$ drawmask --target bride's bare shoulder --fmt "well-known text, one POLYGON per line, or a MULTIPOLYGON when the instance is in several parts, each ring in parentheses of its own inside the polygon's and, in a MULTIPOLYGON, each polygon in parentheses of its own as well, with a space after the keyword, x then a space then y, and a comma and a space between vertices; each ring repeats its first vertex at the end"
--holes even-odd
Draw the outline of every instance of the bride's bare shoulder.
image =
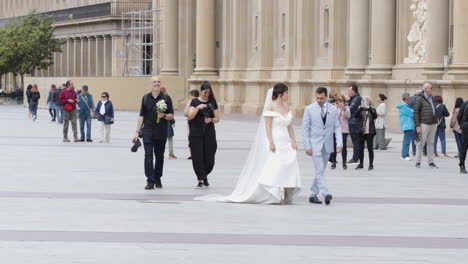
POLYGON ((269 111, 276 112, 275 109, 276 111, 276 107, 275 104, 272 103, 267 106, 267 110, 269 111))

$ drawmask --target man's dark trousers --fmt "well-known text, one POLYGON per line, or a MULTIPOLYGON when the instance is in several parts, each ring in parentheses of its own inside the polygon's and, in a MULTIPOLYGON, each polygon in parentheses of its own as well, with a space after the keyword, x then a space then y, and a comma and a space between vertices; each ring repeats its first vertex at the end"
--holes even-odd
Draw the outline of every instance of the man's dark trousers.
POLYGON ((162 176, 163 172, 164 159, 165 147, 167 139, 166 137, 162 138, 154 138, 151 132, 143 132, 143 139, 145 154, 144 166, 145 168, 145 174, 147 178, 147 182, 155 184, 159 182, 162 176), (156 159, 153 164, 153 154, 156 159))

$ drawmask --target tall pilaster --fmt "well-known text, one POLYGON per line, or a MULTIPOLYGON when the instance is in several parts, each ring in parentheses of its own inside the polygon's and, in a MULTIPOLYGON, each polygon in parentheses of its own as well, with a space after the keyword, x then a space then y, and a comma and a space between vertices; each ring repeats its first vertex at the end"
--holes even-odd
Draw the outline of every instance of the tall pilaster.
POLYGON ((104 35, 103 40, 103 48, 104 46, 103 53, 103 76, 111 76, 112 72, 112 36, 108 35, 104 35))
POLYGON ((88 56, 88 64, 89 72, 88 70, 89 75, 87 76, 93 77, 97 76, 97 52, 96 38, 94 36, 90 36, 89 38, 88 36, 88 45, 89 49, 88 56))
POLYGON ((216 62, 215 53, 216 55, 215 30, 215 0, 198 0, 197 3, 196 28, 196 62, 195 75, 204 76, 210 76, 217 75, 216 62))
POLYGON ((450 69, 451 74, 459 74, 468 75, 468 51, 467 47, 468 39, 468 20, 466 16, 468 9, 468 1, 464 0, 454 0, 453 5, 453 24, 454 28, 453 41, 453 65, 451 65, 450 69))
POLYGON ((81 66, 82 62, 81 61, 82 57, 81 50, 81 38, 74 38, 74 74, 73 76, 77 77, 81 77, 82 75, 81 70, 81 66))
POLYGON ((369 0, 348 0, 348 28, 349 32, 348 51, 348 65, 346 69, 346 74, 363 74, 369 62, 369 0))
POLYGON ((179 43, 178 39, 179 29, 178 23, 179 19, 178 13, 179 5, 179 0, 165 0, 164 4, 163 13, 163 18, 162 35, 163 39, 162 58, 162 67, 159 75, 178 75, 178 53, 179 43))
POLYGON ((66 43, 67 49, 67 54, 66 58, 67 68, 67 72, 66 76, 69 77, 73 77, 74 75, 74 42, 72 38, 71 38, 67 40, 67 45, 66 43))
POLYGON ((377 73, 381 77, 391 77, 393 67, 395 63, 395 49, 396 45, 395 41, 396 23, 396 0, 371 0, 371 4, 370 11, 371 9, 370 30, 370 61, 368 69, 368 74, 372 75, 377 73))
POLYGON ((104 54, 104 40, 103 36, 96 36, 96 76, 99 77, 103 77, 104 75, 104 58, 103 60, 104 54))
POLYGON ((88 37, 82 37, 81 40, 81 75, 82 77, 86 77, 89 76, 89 50, 88 37))

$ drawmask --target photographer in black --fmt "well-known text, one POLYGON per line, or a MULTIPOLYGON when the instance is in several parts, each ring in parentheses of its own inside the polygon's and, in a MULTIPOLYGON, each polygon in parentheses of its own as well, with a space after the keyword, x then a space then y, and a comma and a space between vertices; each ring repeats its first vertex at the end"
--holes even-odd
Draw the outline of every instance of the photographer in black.
POLYGON ((198 182, 196 188, 200 189, 209 186, 208 180, 208 176, 212 171, 214 166, 217 147, 216 134, 214 124, 220 122, 220 116, 217 103, 210 84, 207 80, 201 84, 200 97, 192 99, 188 116, 189 122, 189 141, 192 157, 193 168, 197 176, 198 182))

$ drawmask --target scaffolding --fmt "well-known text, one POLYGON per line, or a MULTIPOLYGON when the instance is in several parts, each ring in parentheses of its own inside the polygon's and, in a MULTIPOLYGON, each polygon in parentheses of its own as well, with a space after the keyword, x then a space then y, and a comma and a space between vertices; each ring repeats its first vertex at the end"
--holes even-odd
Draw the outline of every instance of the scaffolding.
POLYGON ((122 13, 122 33, 125 50, 122 54, 118 54, 118 56, 123 58, 123 76, 132 76, 136 77, 158 75, 160 69, 161 31, 161 10, 147 10, 143 11, 138 11, 122 13))

